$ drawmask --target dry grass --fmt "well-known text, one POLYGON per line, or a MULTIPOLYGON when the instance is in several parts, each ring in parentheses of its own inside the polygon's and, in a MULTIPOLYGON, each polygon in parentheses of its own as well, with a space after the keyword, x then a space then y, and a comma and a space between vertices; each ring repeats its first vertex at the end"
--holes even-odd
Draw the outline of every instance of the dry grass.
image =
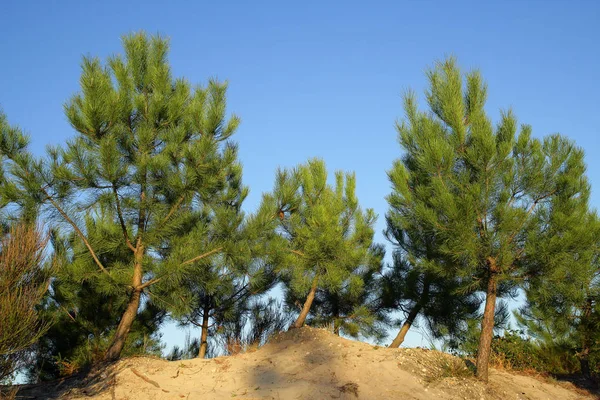
POLYGON ((1 389, 0 387, 0 400, 14 400, 17 398, 18 388, 14 387, 15 388, 1 389))
POLYGON ((436 356, 432 364, 428 370, 428 373, 425 380, 430 383, 442 380, 446 378, 460 378, 465 379, 474 378, 474 368, 469 360, 458 358, 440 353, 436 353, 436 356))
POLYGON ((338 387, 338 390, 342 393, 346 393, 353 394, 357 399, 359 396, 359 385, 353 382, 350 382, 338 387))
POLYGON ((43 237, 39 229, 32 225, 20 224, 12 227, 8 233, 0 241, 0 322, 0 375, 0 379, 10 375, 18 364, 23 362, 28 348, 38 340, 48 327, 48 323, 40 319, 35 307, 41 302, 49 284, 47 272, 43 267, 44 259, 44 251, 48 239, 43 237))

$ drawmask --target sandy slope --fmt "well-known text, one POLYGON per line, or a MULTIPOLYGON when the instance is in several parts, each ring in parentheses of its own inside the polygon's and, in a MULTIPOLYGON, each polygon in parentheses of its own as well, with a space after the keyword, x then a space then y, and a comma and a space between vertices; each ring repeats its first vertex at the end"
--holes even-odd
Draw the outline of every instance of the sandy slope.
POLYGON ((323 330, 305 328, 280 334, 267 345, 255 352, 207 360, 189 360, 174 362, 148 358, 135 358, 123 360, 100 373, 83 387, 69 388, 72 384, 53 385, 22 390, 20 394, 29 398, 118 399, 356 399, 578 399, 594 398, 555 384, 546 383, 531 377, 515 375, 500 371, 492 371, 489 384, 485 385, 471 378, 447 377, 450 371, 456 375, 468 375, 463 362, 443 353, 420 349, 386 349, 340 338, 323 330))

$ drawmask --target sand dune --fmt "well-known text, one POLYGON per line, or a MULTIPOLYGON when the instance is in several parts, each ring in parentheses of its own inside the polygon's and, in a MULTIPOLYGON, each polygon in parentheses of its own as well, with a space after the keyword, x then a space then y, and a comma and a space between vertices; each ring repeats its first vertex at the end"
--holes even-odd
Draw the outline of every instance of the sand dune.
POLYGON ((171 362, 153 358, 135 358, 125 359, 83 378, 71 378, 62 382, 23 387, 17 395, 22 398, 115 399, 277 399, 525 399, 588 399, 596 397, 571 386, 496 370, 491 371, 490 382, 486 385, 469 376, 469 370, 463 361, 447 354, 425 349, 389 349, 340 338, 324 330, 308 328, 279 334, 259 350, 234 356, 203 360, 197 359, 171 362))

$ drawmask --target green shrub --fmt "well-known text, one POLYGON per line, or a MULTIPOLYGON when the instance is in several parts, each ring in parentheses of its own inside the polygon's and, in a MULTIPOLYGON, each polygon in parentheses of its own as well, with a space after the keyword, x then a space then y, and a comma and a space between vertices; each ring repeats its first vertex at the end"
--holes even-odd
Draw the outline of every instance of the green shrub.
MULTIPOLYGON (((576 351, 565 345, 556 343, 550 345, 537 342, 529 338, 522 336, 520 332, 512 330, 506 330, 502 336, 495 336, 492 342, 492 350, 491 361, 495 367, 517 370, 531 370, 553 374, 574 374, 580 372, 580 366, 576 351)), ((592 369, 598 370, 598 364, 597 359, 592 361, 592 369)))

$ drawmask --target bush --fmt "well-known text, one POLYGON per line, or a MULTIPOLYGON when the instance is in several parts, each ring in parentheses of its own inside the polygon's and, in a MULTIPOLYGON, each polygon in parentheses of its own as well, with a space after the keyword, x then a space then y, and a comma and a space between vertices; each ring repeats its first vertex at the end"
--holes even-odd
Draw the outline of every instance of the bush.
POLYGON ((492 347, 491 362, 495 367, 516 370, 529 370, 553 374, 574 374, 580 372, 580 365, 575 351, 565 345, 555 344, 550 345, 537 342, 529 338, 523 337, 518 331, 508 330, 501 336, 496 336, 492 342, 492 347))

